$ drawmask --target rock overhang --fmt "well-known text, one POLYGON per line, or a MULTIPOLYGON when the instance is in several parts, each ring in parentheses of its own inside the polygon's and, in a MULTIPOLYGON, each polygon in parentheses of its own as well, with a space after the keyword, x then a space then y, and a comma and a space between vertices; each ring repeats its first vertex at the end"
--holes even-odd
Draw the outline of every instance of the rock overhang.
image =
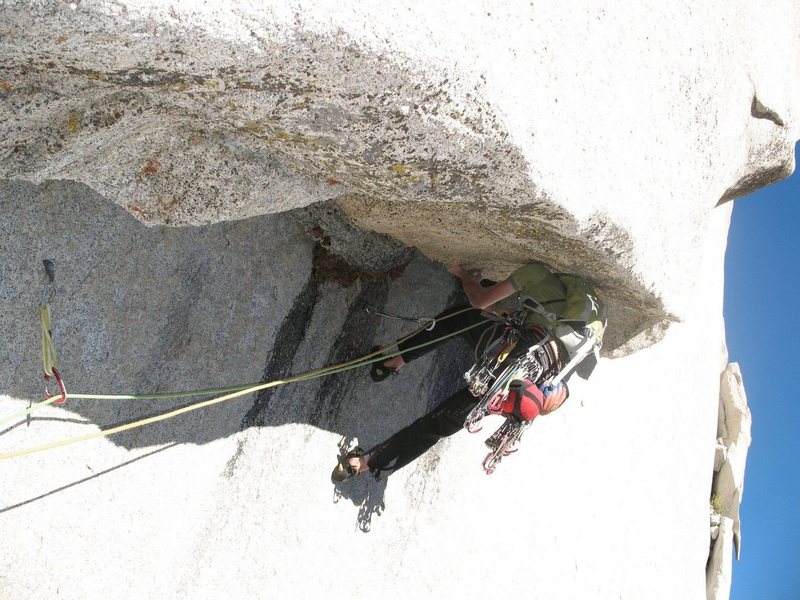
MULTIPOLYGON (((34 180, 71 179, 86 183, 148 224, 196 225, 331 203, 356 226, 385 234, 444 263, 463 262, 497 276, 529 260, 543 260, 559 270, 580 273, 595 282, 610 307, 607 349, 621 353, 657 340, 668 322, 680 319, 691 299, 693 260, 713 205, 792 172, 794 140, 799 136, 797 77, 778 87, 774 70, 737 58, 769 55, 745 26, 752 10, 742 5, 718 6, 736 26, 729 39, 707 34, 712 8, 642 7, 631 30, 631 16, 606 6, 568 14, 540 5, 483 11, 446 4, 437 8, 338 6, 336 11, 309 1, 288 9, 280 3, 235 2, 216 9, 179 1, 169 8, 147 1, 122 3, 4 2, 3 135, 0 175, 34 180), (625 345, 640 333, 640 344, 625 345)), ((773 32, 775 39, 792 32, 792 23, 773 32)), ((347 254, 347 236, 336 243, 347 254)), ((342 229, 322 220, 323 230, 342 229)))

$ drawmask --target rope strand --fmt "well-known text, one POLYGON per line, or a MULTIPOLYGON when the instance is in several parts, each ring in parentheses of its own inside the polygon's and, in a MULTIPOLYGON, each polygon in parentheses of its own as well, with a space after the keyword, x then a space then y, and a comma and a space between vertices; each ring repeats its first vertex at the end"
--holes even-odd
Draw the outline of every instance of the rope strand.
MULTIPOLYGON (((164 420, 265 389, 289 383, 317 378, 365 366, 372 363, 399 355, 400 351, 384 354, 385 350, 401 342, 409 339, 424 329, 421 328, 394 343, 355 359, 283 379, 264 383, 190 392, 180 392, 176 394, 158 394, 119 396, 78 394, 69 393, 71 398, 99 399, 147 399, 184 397, 188 395, 199 395, 207 393, 231 392, 217 397, 201 401, 163 413, 121 425, 83 435, 38 446, 0 454, 0 460, 39 452, 111 435, 164 420)), ((489 322, 488 318, 451 333, 406 349, 406 351, 419 349, 452 337, 489 322)), ((61 396, 57 395, 33 406, 40 408, 49 403, 60 400, 61 396)), ((448 315, 448 318, 475 308, 469 307, 448 315)), ((27 415, 34 407, 11 416, 27 415)))

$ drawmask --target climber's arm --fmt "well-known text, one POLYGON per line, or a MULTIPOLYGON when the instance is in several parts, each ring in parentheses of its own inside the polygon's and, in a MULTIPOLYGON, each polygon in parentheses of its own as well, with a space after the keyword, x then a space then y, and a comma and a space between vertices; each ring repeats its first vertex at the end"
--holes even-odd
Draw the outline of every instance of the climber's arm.
POLYGON ((482 309, 485 309, 516 292, 510 278, 487 287, 481 286, 479 278, 473 276, 462 267, 457 265, 449 268, 450 272, 461 280, 465 292, 472 306, 482 309))

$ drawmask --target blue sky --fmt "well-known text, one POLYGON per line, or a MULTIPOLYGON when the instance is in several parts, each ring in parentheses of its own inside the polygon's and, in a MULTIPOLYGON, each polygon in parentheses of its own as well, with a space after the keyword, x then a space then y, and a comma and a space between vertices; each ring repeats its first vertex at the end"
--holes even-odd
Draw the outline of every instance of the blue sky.
POLYGON ((800 600, 800 463, 800 324, 800 174, 796 171, 790 178, 735 201, 726 255, 724 309, 729 360, 740 364, 753 423, 751 444, 746 467, 743 500, 741 508, 742 536, 741 559, 734 562, 731 600, 800 600))

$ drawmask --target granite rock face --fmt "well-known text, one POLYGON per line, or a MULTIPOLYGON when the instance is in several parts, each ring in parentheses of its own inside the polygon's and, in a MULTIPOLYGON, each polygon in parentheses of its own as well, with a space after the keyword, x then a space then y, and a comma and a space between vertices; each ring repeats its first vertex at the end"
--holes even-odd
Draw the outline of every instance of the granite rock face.
MULTIPOLYGON (((341 445, 372 446, 414 420, 461 386, 472 350, 456 340, 381 384, 372 384, 365 368, 271 389, 134 430, 41 453, 1 460, 0 519, 7 551, 0 558, 5 597, 47 600, 59 594, 100 600, 113 588, 120 597, 213 598, 221 597, 313 597, 381 594, 383 598, 432 597, 455 593, 466 598, 520 594, 542 599, 586 597, 691 598, 703 595, 708 554, 708 492, 718 405, 702 399, 718 396, 721 336, 721 265, 729 212, 726 206, 713 211, 703 260, 692 277, 708 286, 684 322, 673 324, 661 342, 623 358, 601 360, 590 381, 570 380, 571 398, 559 411, 534 423, 519 449, 488 478, 479 467, 486 453, 483 441, 499 424, 487 423, 484 436, 459 432, 381 484, 366 476, 332 487, 328 478, 341 445), (697 394, 693 411, 674 411, 673 372, 697 394), (502 577, 476 576, 476 566, 493 562, 502 546, 505 569, 502 577), (340 577, 344 555, 371 568, 356 579, 340 577), (25 559, 38 552, 63 558, 47 563, 25 559), (513 511, 535 503, 536 510, 513 511)), ((0 250, 3 256, 0 304, 0 419, 43 398, 37 305, 42 257, 56 260, 56 294, 52 302, 53 334, 68 392, 75 394, 163 392, 221 387, 283 378, 354 358, 409 331, 412 325, 368 315, 366 307, 405 315, 431 315, 464 299, 456 281, 439 265, 414 251, 401 266, 382 273, 358 271, 324 250, 325 231, 317 241, 305 233, 311 214, 284 213, 198 227, 148 227, 82 184, 54 181, 40 185, 8 181, 0 185, 0 250)), ((187 405, 195 399, 141 400, 73 399, 35 412, 30 420, 2 424, 0 454, 87 434, 187 405)))
POLYGON ((636 9, 586 4, 567 13, 546 3, 502 7, 444 2, 431 9, 399 3, 391 7, 346 3, 233 1, 223 5, 148 1, 28 2, 5 0, 0 5, 2 31, 0 175, 31 180, 66 179, 85 183, 147 224, 204 224, 290 210, 325 200, 337 203, 355 225, 388 235, 440 262, 470 264, 495 277, 533 258, 595 280, 611 307, 607 350, 624 352, 659 340, 668 322, 683 318, 689 290, 684 282, 708 208, 787 175, 794 168, 793 146, 800 133, 797 51, 797 6, 787 0, 764 9, 741 2, 646 4, 636 9))
MULTIPOLYGON (((41 259, 53 258, 58 268, 53 330, 68 390, 75 392, 148 392, 215 387, 280 378, 353 358, 408 331, 408 324, 371 317, 365 308, 426 317, 464 298, 441 264, 460 262, 496 278, 532 258, 592 279, 610 307, 606 352, 590 382, 575 381, 569 403, 533 426, 519 451, 488 480, 481 470, 482 438, 458 433, 381 485, 364 477, 331 488, 328 477, 339 446, 376 443, 419 416, 457 388, 471 351, 455 342, 376 387, 362 369, 281 387, 105 439, 1 462, 0 517, 9 551, 2 554, 3 593, 14 598, 107 597, 111 588, 122 598, 433 596, 564 598, 701 598, 706 592, 709 473, 713 472, 723 340, 722 269, 731 198, 787 175, 794 167, 792 148, 800 133, 800 8, 788 0, 763 7, 744 2, 650 3, 628 6, 521 4, 292 2, 17 1, 0 0, 0 306, 0 416, 41 398, 37 306, 41 259), (692 411, 673 411, 676 381, 696 395, 692 411), (361 578, 341 578, 344 557, 371 567, 361 578), (509 520, 509 506, 537 506, 509 520), (506 571, 493 577, 500 547, 506 571), (46 564, 30 556, 62 557, 46 564)), ((180 406, 189 401, 98 401, 75 398, 0 431, 0 453, 78 435, 180 406)), ((739 537, 734 515, 724 525, 724 540, 739 537)))
POLYGON ((751 439, 751 415, 747 403, 743 380, 738 364, 731 362, 721 374, 718 423, 714 473, 711 489, 711 513, 712 519, 711 550, 707 572, 707 593, 710 600, 727 598, 730 592, 731 578, 731 564, 733 556, 739 559, 741 546, 741 526, 739 512, 744 486, 744 478, 747 454, 751 439))

